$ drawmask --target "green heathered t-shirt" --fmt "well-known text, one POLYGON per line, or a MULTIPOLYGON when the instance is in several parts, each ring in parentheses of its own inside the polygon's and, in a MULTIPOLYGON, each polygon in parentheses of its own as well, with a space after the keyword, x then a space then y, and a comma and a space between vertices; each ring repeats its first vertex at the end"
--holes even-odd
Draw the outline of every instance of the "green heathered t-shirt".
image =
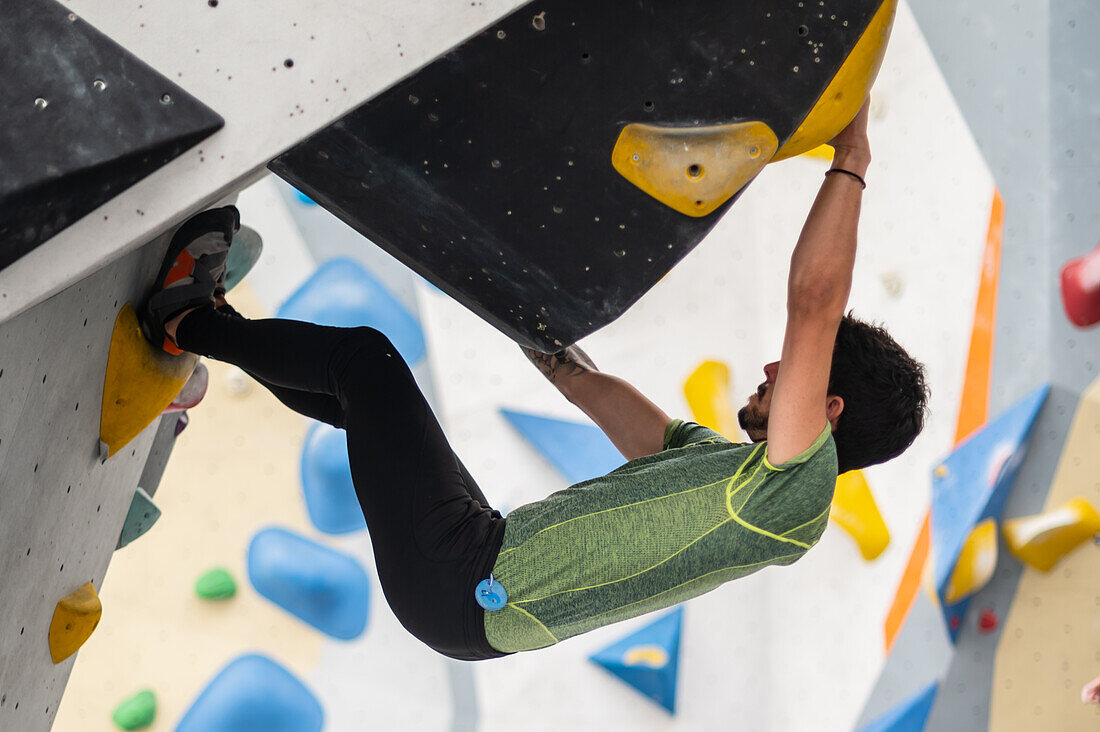
POLYGON ((492 572, 509 596, 503 609, 485 612, 485 632, 490 645, 504 653, 537 649, 596 628, 680 603, 770 565, 790 565, 816 544, 826 526, 837 475, 835 444, 828 424, 809 449, 777 468, 766 458, 766 443, 736 444, 695 423, 673 420, 666 429, 663 451, 631 461, 604 476, 575 485, 512 511, 508 516, 502 546, 492 572))

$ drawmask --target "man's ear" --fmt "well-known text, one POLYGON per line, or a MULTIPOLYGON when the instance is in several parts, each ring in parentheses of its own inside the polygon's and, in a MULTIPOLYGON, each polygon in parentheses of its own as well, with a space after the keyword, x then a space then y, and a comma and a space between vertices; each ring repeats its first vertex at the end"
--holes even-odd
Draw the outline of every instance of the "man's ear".
POLYGON ((836 421, 843 411, 845 405, 843 398, 835 395, 828 395, 826 403, 826 412, 827 420, 835 426, 836 421))

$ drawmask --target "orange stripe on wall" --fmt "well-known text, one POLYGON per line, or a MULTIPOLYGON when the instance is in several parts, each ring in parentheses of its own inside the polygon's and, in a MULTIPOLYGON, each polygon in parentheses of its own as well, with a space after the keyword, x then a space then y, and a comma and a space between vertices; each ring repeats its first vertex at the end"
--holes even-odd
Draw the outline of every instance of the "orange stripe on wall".
POLYGON ((1004 206, 1002 197, 995 188, 985 249, 966 371, 955 438, 956 445, 964 440, 987 421, 990 389, 994 332, 1004 220, 1004 206))
POLYGON ((910 610, 919 588, 925 564, 929 554, 930 540, 930 511, 926 513, 909 560, 906 566, 893 603, 887 616, 885 624, 886 644, 886 651, 888 655, 899 630, 910 610))
MULTIPOLYGON (((1004 220, 1004 202, 999 192, 995 187, 980 277, 979 288, 954 444, 958 445, 987 421, 990 389, 994 334, 1004 220)), ((926 513, 885 622, 885 647, 888 654, 905 619, 908 615, 917 594, 930 551, 930 509, 926 513)))

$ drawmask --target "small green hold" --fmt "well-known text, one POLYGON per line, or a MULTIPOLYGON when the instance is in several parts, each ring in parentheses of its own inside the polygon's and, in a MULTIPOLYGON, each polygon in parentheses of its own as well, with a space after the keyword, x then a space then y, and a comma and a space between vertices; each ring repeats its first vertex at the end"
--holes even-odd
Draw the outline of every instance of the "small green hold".
POLYGON ((227 599, 235 596, 237 589, 237 585, 231 574, 226 569, 218 567, 210 570, 198 579, 195 586, 195 592, 200 598, 209 600, 218 599, 227 599))
POLYGON ((146 689, 139 692, 132 697, 120 703, 115 709, 112 715, 112 719, 117 726, 124 730, 137 730, 149 727, 154 721, 156 714, 156 697, 151 690, 146 689))

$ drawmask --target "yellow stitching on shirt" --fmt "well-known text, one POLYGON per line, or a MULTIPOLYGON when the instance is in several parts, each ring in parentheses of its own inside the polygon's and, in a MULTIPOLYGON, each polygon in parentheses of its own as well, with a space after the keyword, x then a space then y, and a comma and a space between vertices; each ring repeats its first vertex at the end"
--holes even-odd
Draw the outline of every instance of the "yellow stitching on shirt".
POLYGON ((577 516, 544 528, 525 539, 522 543, 499 554, 497 560, 509 553, 520 548, 541 534, 574 521, 589 518, 603 514, 645 504, 650 502, 662 500, 713 487, 727 480, 723 478, 710 484, 691 488, 675 493, 657 496, 632 503, 616 506, 591 513, 577 516))
POLYGON ((831 503, 825 510, 814 518, 808 521, 803 524, 784 532, 783 536, 785 536, 818 521, 831 510, 831 503))
POLYGON ((529 612, 520 607, 515 603, 508 603, 520 612, 533 620, 556 644, 560 640, 537 618, 529 612))
POLYGON ((618 578, 589 586, 567 589, 552 593, 548 595, 536 598, 522 600, 516 602, 529 603, 541 601, 559 595, 602 587, 631 579, 654 569, 671 559, 722 526, 728 523, 730 519, 726 519, 704 532, 694 539, 658 562, 631 575, 618 578))
POLYGON ((748 523, 735 513, 731 517, 744 527, 752 531, 772 539, 783 542, 790 543, 808 550, 811 545, 781 536, 772 533, 748 523))
POLYGON ((758 565, 773 565, 786 558, 802 556, 802 552, 784 555, 759 562, 743 565, 736 565, 715 570, 699 576, 663 591, 634 602, 624 605, 590 616, 586 616, 583 620, 591 620, 652 600, 686 585, 702 580, 713 574, 735 569, 741 569, 758 565))

